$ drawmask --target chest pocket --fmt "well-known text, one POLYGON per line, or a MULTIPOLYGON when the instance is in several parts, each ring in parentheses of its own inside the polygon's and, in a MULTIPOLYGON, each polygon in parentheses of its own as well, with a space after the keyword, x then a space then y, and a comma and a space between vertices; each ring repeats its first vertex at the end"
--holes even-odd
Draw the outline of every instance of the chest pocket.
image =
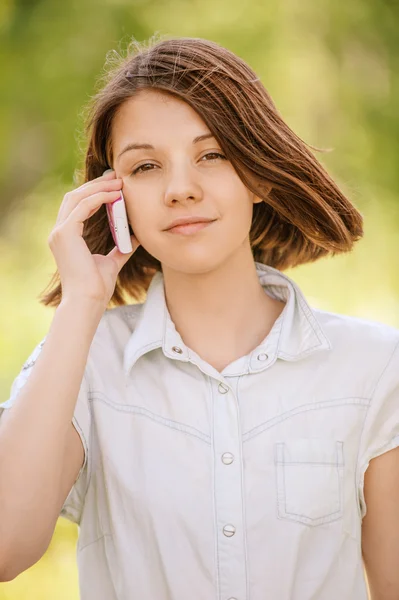
POLYGON ((315 526, 331 522, 343 517, 343 487, 344 465, 343 442, 329 439, 293 439, 286 442, 275 443, 275 464, 277 479, 277 494, 278 514, 279 518, 295 521, 311 526, 315 526))

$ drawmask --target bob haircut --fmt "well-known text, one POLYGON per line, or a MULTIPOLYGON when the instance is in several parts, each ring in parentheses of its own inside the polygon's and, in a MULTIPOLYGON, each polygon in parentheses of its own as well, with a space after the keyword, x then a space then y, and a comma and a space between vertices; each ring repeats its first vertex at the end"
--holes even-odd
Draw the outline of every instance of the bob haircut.
MULTIPOLYGON (((321 257, 349 251, 362 235, 362 216, 341 191, 310 150, 319 150, 301 140, 282 119, 267 91, 253 70, 238 56, 214 42, 205 39, 184 37, 156 40, 153 36, 146 44, 130 40, 126 55, 117 58, 103 77, 103 86, 89 101, 85 128, 88 144, 84 159, 83 183, 98 177, 113 164, 113 151, 111 138, 113 118, 123 103, 141 90, 150 88, 174 95, 188 103, 201 117, 215 137, 243 183, 263 201, 254 205, 252 222, 249 236, 254 260, 281 270, 313 261, 321 257)), ((140 246, 120 271, 109 306, 127 304, 125 293, 138 302, 144 299, 154 273, 163 269, 161 263, 140 246)), ((92 253, 107 254, 115 245, 108 225, 105 204, 99 210, 84 223, 83 238, 92 253)), ((44 305, 59 306, 62 290, 57 270, 39 300, 44 305)))

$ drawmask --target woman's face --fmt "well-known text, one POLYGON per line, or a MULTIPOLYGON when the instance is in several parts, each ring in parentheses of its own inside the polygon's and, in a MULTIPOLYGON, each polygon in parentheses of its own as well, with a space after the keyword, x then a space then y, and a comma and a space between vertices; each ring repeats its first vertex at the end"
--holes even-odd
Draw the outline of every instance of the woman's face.
POLYGON ((113 168, 122 180, 128 218, 136 237, 145 250, 160 261, 164 267, 187 273, 201 273, 213 270, 245 246, 250 250, 249 237, 254 202, 262 201, 245 187, 230 162, 224 158, 221 148, 213 136, 195 142, 197 137, 212 134, 201 118, 186 102, 155 90, 144 90, 121 106, 114 119, 112 130, 112 140, 114 161, 113 168), (185 216, 196 216, 214 219, 211 224, 190 235, 186 235, 164 231, 174 219, 185 216), (123 151, 128 144, 147 146, 123 151))

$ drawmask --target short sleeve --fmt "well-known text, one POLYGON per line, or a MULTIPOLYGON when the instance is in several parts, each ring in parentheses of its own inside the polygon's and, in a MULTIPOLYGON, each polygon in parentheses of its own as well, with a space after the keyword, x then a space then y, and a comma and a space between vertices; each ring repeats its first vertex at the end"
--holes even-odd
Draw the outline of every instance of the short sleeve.
POLYGON ((364 476, 371 460, 399 446, 399 342, 398 342, 376 384, 364 423, 360 444, 358 466, 358 491, 361 510, 361 519, 366 515, 366 506, 364 496, 364 476))
MULTIPOLYGON (((89 387, 88 366, 86 366, 73 415, 72 422, 80 437, 84 448, 84 462, 80 470, 76 480, 65 501, 60 512, 60 515, 79 525, 83 506, 89 478, 90 458, 90 447, 89 443, 90 437, 91 419, 89 405, 89 387)), ((36 347, 23 365, 19 373, 12 383, 9 398, 4 402, 0 404, 0 422, 2 413, 13 405, 19 393, 27 381, 31 373, 43 347, 46 338, 44 338, 36 347)))

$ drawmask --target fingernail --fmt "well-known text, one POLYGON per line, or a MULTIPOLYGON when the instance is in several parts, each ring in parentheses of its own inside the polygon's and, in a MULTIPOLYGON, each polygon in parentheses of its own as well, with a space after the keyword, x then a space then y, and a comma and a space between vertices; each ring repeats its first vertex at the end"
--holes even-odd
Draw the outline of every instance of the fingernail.
POLYGON ((103 172, 103 176, 107 174, 112 172, 113 174, 114 172, 114 170, 112 169, 108 169, 103 172))

